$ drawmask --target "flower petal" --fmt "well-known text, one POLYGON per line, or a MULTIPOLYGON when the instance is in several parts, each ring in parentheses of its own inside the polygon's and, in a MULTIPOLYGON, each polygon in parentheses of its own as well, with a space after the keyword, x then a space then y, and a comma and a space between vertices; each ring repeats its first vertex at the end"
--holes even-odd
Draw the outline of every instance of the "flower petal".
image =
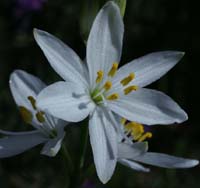
POLYGON ((64 137, 64 134, 63 137, 58 138, 54 139, 50 139, 44 146, 41 152, 41 154, 46 155, 50 157, 53 157, 57 154, 61 147, 62 141, 64 137))
POLYGON ((135 79, 131 82, 128 84, 133 85, 137 85, 141 87, 144 87, 148 85, 157 80, 165 74, 178 63, 183 56, 185 52, 171 51, 164 51, 162 52, 157 52, 149 54, 134 60, 120 68, 113 80, 113 83, 118 84, 120 84, 120 82, 123 78, 128 76, 130 72, 134 72, 135 74, 135 79))
POLYGON ((87 47, 87 61, 89 70, 90 78, 90 83, 93 85, 96 79, 97 73, 97 71, 101 70, 106 71, 108 72, 114 62, 119 62, 121 57, 122 45, 124 27, 123 23, 118 6, 114 3, 110 1, 100 10, 93 24, 89 37, 87 47))
POLYGON ((161 124, 165 124, 180 123, 184 121, 188 118, 186 113, 169 97, 163 93, 155 90, 140 88, 140 89, 127 95, 122 95, 118 100, 109 102, 108 104, 111 109, 112 110, 119 115, 131 121, 135 121, 144 124, 148 125, 161 124))
POLYGON ((16 70, 11 74, 9 84, 10 84, 10 88, 15 101, 18 106, 23 106, 25 107, 32 112, 34 112, 34 110, 30 102, 27 97, 30 96, 36 98, 37 94, 46 86, 41 80, 36 77, 21 70, 16 70))
POLYGON ((57 126, 56 129, 57 127, 57 132, 58 136, 57 137, 53 139, 49 139, 49 140, 44 146, 41 152, 41 154, 46 155, 50 157, 54 157, 57 154, 61 147, 62 142, 64 138, 65 134, 64 127, 66 126, 57 126))
POLYGON ((4 158, 13 156, 21 153, 38 145, 47 141, 47 137, 46 139, 43 134, 42 135, 39 131, 37 131, 32 132, 27 132, 17 133, 20 135, 16 135, 5 137, 0 139, 0 158, 4 158))
POLYGON ((100 180, 104 183, 106 183, 111 177, 114 171, 116 165, 117 149, 117 137, 115 129, 112 124, 105 111, 100 108, 97 107, 92 116, 90 117, 89 126, 90 141, 92 148, 94 159, 95 164, 98 176, 100 180))
POLYGON ((120 159, 119 162, 124 165, 134 170, 139 171, 145 172, 149 172, 151 170, 148 168, 146 168, 140 164, 137 163, 133 161, 125 159, 120 159))
POLYGON ((53 68, 64 80, 68 81, 72 81, 80 84, 80 83, 87 86, 87 82, 85 79, 84 74, 84 70, 81 59, 78 56, 73 50, 66 45, 60 40, 52 35, 44 31, 36 29, 34 29, 34 36, 36 41, 40 47, 43 51, 46 57, 53 68))
POLYGON ((145 142, 140 142, 132 144, 123 143, 119 143, 118 146, 118 158, 123 159, 132 159, 136 156, 140 155, 146 152, 148 148, 148 144, 145 142))
POLYGON ((68 121, 73 122, 77 122, 82 120, 87 117, 94 107, 94 103, 91 100, 89 96, 86 92, 85 89, 71 82, 58 82, 56 83, 51 85, 47 87, 38 95, 37 102, 37 106, 42 110, 58 118, 68 121))
POLYGON ((173 156, 161 153, 158 153, 148 152, 143 155, 139 156, 136 156, 134 160, 151 165, 157 166, 165 168, 188 168, 193 167, 199 164, 199 161, 197 160, 187 159, 173 156))

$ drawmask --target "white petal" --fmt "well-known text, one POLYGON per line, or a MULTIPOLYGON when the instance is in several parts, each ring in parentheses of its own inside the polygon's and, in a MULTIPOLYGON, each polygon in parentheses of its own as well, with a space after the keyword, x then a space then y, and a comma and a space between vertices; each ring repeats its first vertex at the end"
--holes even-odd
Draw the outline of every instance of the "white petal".
POLYGON ((36 29, 34 29, 34 36, 36 41, 43 51, 46 57, 51 65, 54 69, 63 79, 67 81, 71 81, 85 85, 87 85, 87 83, 84 77, 84 70, 81 59, 78 56, 73 50, 66 45, 60 40, 52 35, 44 31, 36 29))
POLYGON ((172 156, 166 154, 158 153, 148 152, 140 156, 136 156, 134 160, 144 163, 148 164, 165 168, 188 168, 193 167, 199 164, 199 161, 197 160, 188 159, 172 156))
POLYGON ((41 80, 36 77, 21 70, 16 70, 11 74, 9 84, 10 84, 10 88, 15 101, 18 106, 23 106, 25 107, 32 112, 34 111, 33 107, 32 107, 30 102, 27 97, 30 96, 36 98, 37 94, 46 86, 41 80))
POLYGON ((5 137, 0 139, 0 158, 4 158, 13 156, 21 153, 38 145, 47 141, 47 138, 43 137, 45 136, 39 132, 35 132, 30 134, 29 132, 25 132, 23 133, 18 135, 5 137))
POLYGON ((44 146, 41 152, 41 154, 46 155, 50 157, 53 157, 57 154, 61 147, 62 141, 64 137, 64 134, 63 137, 54 139, 50 139, 44 146))
POLYGON ((130 81, 130 85, 137 85, 141 87, 148 85, 157 80, 165 74, 178 63, 183 56, 184 54, 183 52, 173 51, 165 51, 161 52, 157 52, 146 55, 140 58, 134 60, 120 68, 113 80, 113 83, 120 84, 120 82, 123 78, 128 76, 131 72, 135 72, 135 78, 131 83, 130 81))
POLYGON ((37 106, 42 110, 58 118, 68 121, 73 122, 77 122, 82 120, 87 117, 89 113, 93 110, 94 106, 94 104, 91 100, 89 96, 86 92, 85 89, 78 85, 71 82, 58 82, 56 83, 51 85, 47 87, 38 95, 37 102, 37 106))
POLYGON ((101 70, 106 71, 108 72, 114 62, 119 62, 121 57, 122 45, 123 36, 124 28, 123 23, 118 6, 114 3, 110 1, 100 10, 93 24, 89 37, 87 47, 87 61, 89 70, 90 78, 90 84, 94 84, 97 75, 97 71, 101 70))
POLYGON ((90 140, 91 144, 96 168, 99 179, 104 183, 106 183, 111 177, 114 171, 116 165, 117 149, 117 137, 116 132, 107 114, 105 114, 106 112, 101 109, 97 107, 89 121, 89 128, 90 140))
POLYGON ((155 90, 140 88, 140 89, 127 95, 122 95, 118 100, 109 102, 108 104, 111 109, 112 110, 119 115, 131 121, 135 121, 144 124, 148 125, 161 124, 167 124, 180 123, 184 121, 188 118, 186 113, 169 97, 163 93, 155 90))
POLYGON ((61 126, 57 126, 56 128, 57 134, 58 134, 56 138, 52 139, 49 139, 49 140, 44 146, 41 152, 41 154, 46 155, 50 157, 54 157, 57 154, 61 147, 61 145, 65 135, 64 127, 66 126, 62 125, 61 126))
POLYGON ((118 158, 125 159, 134 159, 134 157, 142 154, 146 152, 148 148, 148 144, 145 142, 139 142, 134 144, 120 143, 118 145, 118 158))
POLYGON ((137 171, 148 172, 151 170, 147 168, 146 168, 140 164, 137 163, 133 161, 125 159, 120 159, 119 162, 124 165, 132 169, 137 171))

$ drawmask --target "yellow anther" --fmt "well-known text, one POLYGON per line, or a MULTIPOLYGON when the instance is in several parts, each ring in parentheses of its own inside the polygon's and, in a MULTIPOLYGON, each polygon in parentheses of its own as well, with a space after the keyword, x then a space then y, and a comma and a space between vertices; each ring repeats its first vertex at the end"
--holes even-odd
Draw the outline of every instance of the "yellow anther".
POLYGON ((144 132, 144 130, 143 125, 135 122, 129 122, 129 123, 125 125, 125 129, 129 132, 130 132, 132 137, 133 137, 134 140, 138 140, 142 135, 144 132))
POLYGON ((37 112, 36 115, 37 120, 41 123, 45 122, 44 112, 37 112))
POLYGON ((131 86, 130 86, 124 89, 124 94, 126 95, 133 91, 136 91, 138 88, 138 86, 133 86, 135 85, 131 86))
POLYGON ((112 86, 112 82, 111 81, 107 81, 104 85, 103 87, 106 91, 110 90, 112 86))
POLYGON ((32 121, 32 117, 33 119, 32 113, 26 108, 22 106, 20 106, 19 109, 21 115, 23 120, 27 123, 31 123, 32 121))
POLYGON ((119 94, 115 93, 110 95, 107 97, 107 100, 117 100, 119 98, 119 94))
POLYGON ((101 70, 100 69, 97 73, 96 83, 100 83, 102 81, 104 74, 105 73, 101 70))
POLYGON ((127 120, 125 118, 121 118, 120 122, 122 125, 126 125, 125 124, 127 120))
POLYGON ((128 77, 126 77, 119 82, 124 86, 128 85, 135 77, 135 74, 134 73, 130 73, 128 77))
POLYGON ((29 100, 32 106, 35 110, 37 109, 36 106, 36 101, 32 96, 28 96, 28 100, 29 100))
POLYGON ((138 142, 141 142, 148 138, 151 138, 152 137, 152 133, 151 132, 147 132, 141 136, 138 140, 138 142))
POLYGON ((118 67, 118 63, 114 62, 116 63, 113 63, 112 67, 108 73, 108 76, 113 77, 114 77, 115 73, 116 74, 118 67))

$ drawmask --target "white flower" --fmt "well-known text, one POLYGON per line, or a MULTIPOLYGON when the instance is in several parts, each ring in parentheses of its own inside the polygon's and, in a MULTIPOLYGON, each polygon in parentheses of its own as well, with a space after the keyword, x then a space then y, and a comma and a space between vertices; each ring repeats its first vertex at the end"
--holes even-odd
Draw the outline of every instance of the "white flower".
POLYGON ((12 94, 22 116, 26 123, 30 123, 36 130, 32 131, 20 132, 12 132, 0 130, 0 133, 6 135, 6 137, 0 139, 0 158, 10 157, 21 153, 35 146, 43 143, 45 145, 40 153, 49 156, 55 156, 61 147, 61 143, 65 135, 64 128, 66 122, 57 119, 37 109, 36 102, 35 100, 39 92, 47 86, 43 82, 35 77, 25 72, 20 70, 16 70, 11 74, 9 84, 10 82, 10 87, 12 94))
POLYGON ((88 39, 87 48, 86 66, 75 52, 57 38, 46 32, 35 29, 34 34, 36 41, 43 51, 49 62, 55 70, 65 81, 61 81, 51 85, 42 91, 38 97, 38 107, 54 116, 67 121, 76 122, 80 121, 90 115, 89 126, 90 140, 93 150, 94 160, 99 178, 104 184, 108 181, 112 175, 117 161, 117 138, 116 134, 118 127, 113 122, 112 111, 128 119, 149 125, 156 124, 164 124, 179 123, 185 121, 187 117, 186 113, 173 101, 163 93, 153 90, 141 88, 147 85, 158 79, 172 68, 183 56, 182 52, 169 51, 153 53, 133 61, 122 67, 117 71, 121 56, 124 27, 119 9, 116 4, 112 2, 108 2, 99 12, 94 22, 88 39))
POLYGON ((199 160, 187 159, 173 156, 161 153, 148 152, 148 143, 143 141, 147 138, 149 138, 153 135, 149 132, 145 133, 144 129, 142 125, 134 122, 129 122, 125 123, 125 120, 123 123, 126 135, 125 134, 123 138, 120 134, 119 136, 118 149, 118 162, 131 168, 138 171, 149 172, 149 171, 150 170, 139 163, 144 163, 150 165, 152 165, 165 168, 190 168, 195 166, 199 164, 199 160))

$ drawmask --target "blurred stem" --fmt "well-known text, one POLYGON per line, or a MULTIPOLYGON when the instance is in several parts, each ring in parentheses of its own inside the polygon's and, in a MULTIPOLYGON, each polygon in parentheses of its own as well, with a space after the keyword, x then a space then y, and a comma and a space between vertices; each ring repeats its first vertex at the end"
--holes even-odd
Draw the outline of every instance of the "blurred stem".
POLYGON ((88 140, 88 120, 84 121, 80 128, 81 128, 81 136, 80 140, 81 142, 80 147, 80 151, 79 155, 80 157, 71 177, 70 180, 69 188, 79 188, 83 180, 84 182, 84 179, 82 179, 82 174, 85 161, 86 154, 87 150, 88 140))
POLYGON ((97 13, 100 8, 100 4, 99 0, 82 0, 80 15, 80 31, 83 39, 86 44, 90 31, 93 21, 95 18, 97 13))
POLYGON ((126 4, 127 0, 114 0, 118 5, 120 9, 121 15, 123 18, 125 13, 126 8, 126 4))
POLYGON ((81 132, 82 130, 81 143, 82 143, 81 150, 81 154, 80 152, 81 156, 79 166, 79 167, 81 170, 84 166, 85 158, 87 149, 88 141, 88 124, 83 126, 81 132))
MULTIPOLYGON (((103 5, 108 1, 111 1, 109 0, 82 0, 81 3, 82 1, 80 12, 80 17, 79 21, 80 25, 80 31, 83 39, 86 45, 87 43, 88 37, 94 20, 98 12, 103 5)), ((122 18, 123 17, 125 13, 127 0, 113 0, 119 7, 122 18)))
POLYGON ((66 164, 69 170, 69 176, 71 177, 74 171, 74 166, 70 155, 67 148, 64 144, 62 144, 61 151, 63 157, 65 162, 66 162, 66 164))

